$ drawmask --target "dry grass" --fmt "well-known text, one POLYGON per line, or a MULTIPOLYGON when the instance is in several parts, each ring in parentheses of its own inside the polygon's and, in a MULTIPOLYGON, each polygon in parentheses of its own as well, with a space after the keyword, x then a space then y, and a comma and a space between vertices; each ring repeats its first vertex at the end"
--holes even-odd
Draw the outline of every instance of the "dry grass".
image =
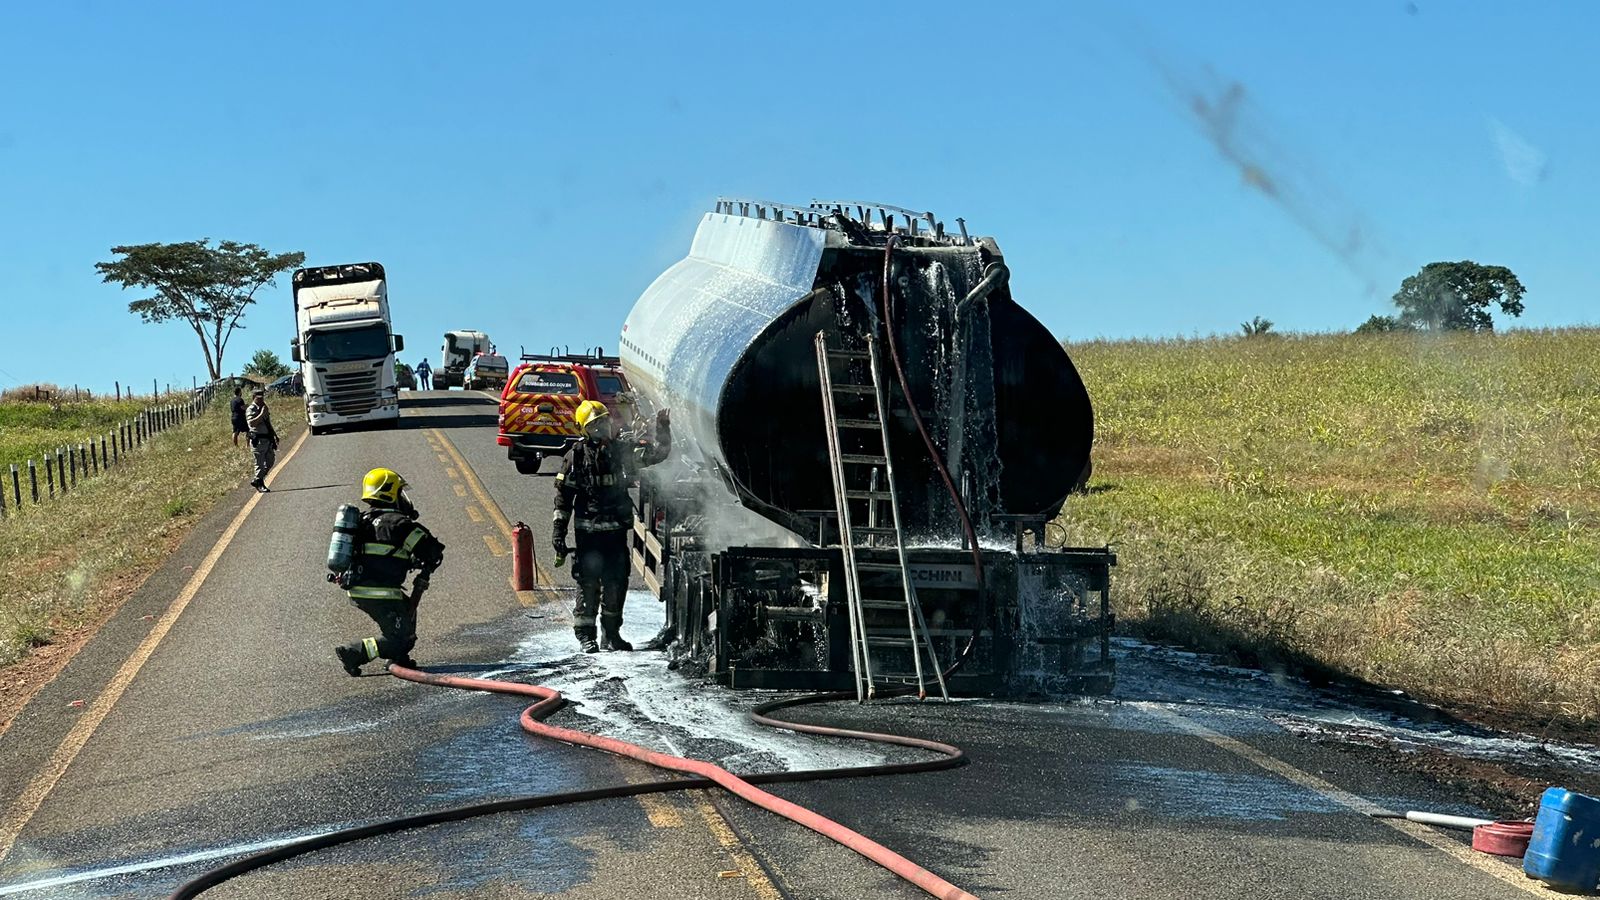
MULTIPOLYGON (((65 497, 0 521, 0 570, 9 574, 0 584, 0 665, 11 664, 34 648, 82 628, 119 604, 173 549, 197 519, 222 496, 249 478, 248 450, 233 445, 226 403, 215 403, 203 417, 159 435, 111 471, 83 482, 65 497)), ((283 434, 291 433, 289 424, 304 418, 297 400, 274 401, 274 418, 283 434)))
POLYGON ((1354 335, 1149 342, 1093 342, 1068 346, 1097 404, 1096 492, 1070 502, 1064 518, 1074 542, 1112 542, 1120 552, 1121 614, 1136 628, 1272 664, 1337 670, 1445 702, 1529 718, 1590 721, 1600 716, 1600 449, 1600 330, 1568 330, 1481 336, 1354 335))
MULTIPOLYGON (((162 399, 121 400, 44 401, 10 399, 10 395, 21 392, 26 399, 32 392, 17 389, 0 398, 0 471, 6 471, 8 463, 23 467, 28 458, 43 462, 45 454, 58 448, 99 439, 151 406, 161 403, 162 399)), ((170 402, 184 402, 174 397, 170 402)))

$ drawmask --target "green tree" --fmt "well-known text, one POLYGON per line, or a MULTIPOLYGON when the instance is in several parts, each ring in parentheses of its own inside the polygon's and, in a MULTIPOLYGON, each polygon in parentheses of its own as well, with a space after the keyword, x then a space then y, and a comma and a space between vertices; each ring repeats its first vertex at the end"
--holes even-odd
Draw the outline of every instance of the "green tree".
POLYGON ((1503 314, 1515 317, 1523 312, 1524 286, 1507 267, 1481 265, 1471 261, 1427 263, 1417 274, 1405 279, 1393 299, 1403 322, 1432 331, 1448 330, 1482 332, 1493 332, 1493 323, 1488 309, 1491 304, 1498 305, 1503 314))
POLYGON ((274 380, 291 374, 291 369, 271 350, 263 348, 256 351, 243 370, 244 374, 253 375, 270 380, 274 380))
POLYGON ((1356 328, 1355 334, 1385 333, 1399 331, 1409 331, 1414 330, 1413 326, 1396 317, 1380 315, 1372 315, 1369 319, 1356 328))
POLYGON ((1245 337, 1253 337, 1264 336, 1271 333, 1274 323, 1259 316, 1255 316, 1251 321, 1242 323, 1241 327, 1245 337))
POLYGON ((196 241, 116 246, 110 251, 120 258, 94 264, 106 283, 120 284, 122 288, 152 288, 154 296, 129 303, 129 310, 148 324, 180 319, 188 324, 200 340, 211 380, 221 377, 225 346, 260 289, 273 283, 277 275, 301 265, 306 257, 300 252, 272 254, 257 245, 222 240, 213 246, 209 238, 196 241))

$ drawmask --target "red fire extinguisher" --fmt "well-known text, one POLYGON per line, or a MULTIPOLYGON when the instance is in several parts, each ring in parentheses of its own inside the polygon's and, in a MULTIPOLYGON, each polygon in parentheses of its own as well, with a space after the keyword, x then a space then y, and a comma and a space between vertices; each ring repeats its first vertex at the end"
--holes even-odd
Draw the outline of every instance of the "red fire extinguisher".
POLYGON ((513 556, 513 569, 512 578, 515 591, 531 591, 534 587, 533 543, 531 530, 525 523, 518 521, 512 530, 513 556))

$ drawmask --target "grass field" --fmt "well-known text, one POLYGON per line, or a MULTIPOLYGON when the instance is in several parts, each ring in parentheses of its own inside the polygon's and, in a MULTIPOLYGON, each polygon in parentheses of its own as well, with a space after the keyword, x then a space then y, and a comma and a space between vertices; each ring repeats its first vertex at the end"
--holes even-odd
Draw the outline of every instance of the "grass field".
POLYGON ((62 446, 72 445, 105 435, 120 423, 128 421, 156 402, 148 397, 138 400, 93 400, 55 404, 36 402, 0 402, 0 471, 6 471, 8 464, 24 465, 29 458, 42 462, 44 454, 62 446))
MULTIPOLYGON (((152 571, 216 500, 249 478, 249 450, 232 442, 227 403, 217 402, 200 418, 155 436, 115 469, 79 483, 67 496, 0 521, 0 570, 8 574, 0 583, 0 667, 16 661, 35 647, 63 639, 98 619, 115 606, 152 571)), ((12 422, 29 423, 17 431, 25 436, 74 434, 81 425, 92 433, 104 430, 127 413, 110 402, 98 411, 64 408, 56 418, 0 403, 0 461, 35 437, 12 443, 12 422)), ((274 420, 281 435, 291 436, 304 415, 298 399, 273 400, 274 420)))
POLYGON ((1112 543, 1120 555, 1116 586, 1120 616, 1135 630, 1231 652, 1248 661, 1314 670, 1324 666, 1452 705, 1536 720, 1590 721, 1600 716, 1600 360, 1600 329, 1478 335, 1342 335, 1081 343, 1067 345, 1097 406, 1097 437, 1091 494, 1071 499, 1063 517, 1073 543, 1112 543))

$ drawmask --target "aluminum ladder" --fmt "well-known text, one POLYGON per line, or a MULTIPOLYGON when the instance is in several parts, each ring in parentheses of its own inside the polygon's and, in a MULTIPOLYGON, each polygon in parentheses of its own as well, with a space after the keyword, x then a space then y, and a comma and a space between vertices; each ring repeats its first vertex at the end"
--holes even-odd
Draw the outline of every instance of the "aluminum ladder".
POLYGON ((929 693, 922 657, 925 652, 941 697, 949 697, 940 664, 910 577, 889 446, 885 396, 876 341, 868 335, 864 350, 830 349, 825 331, 818 331, 815 341, 829 457, 834 489, 848 605, 854 678, 858 702, 876 698, 879 683, 915 684, 920 699, 929 693), (874 672, 873 647, 893 647, 908 650, 915 671, 903 673, 874 672), (893 596, 864 598, 861 574, 863 569, 898 576, 898 589, 893 596), (873 563, 857 560, 858 549, 889 549, 875 540, 893 537, 897 563, 873 563), (868 612, 905 610, 905 630, 871 626, 868 612), (836 361, 857 372, 864 362, 869 383, 835 381, 832 364, 836 361), (866 525, 858 525, 851 505, 865 503, 866 525), (866 408, 855 415, 840 415, 841 402, 866 408), (882 524, 879 506, 887 504, 892 525, 882 524), (847 441, 846 434, 865 435, 867 440, 847 441), (860 448, 861 443, 870 444, 875 433, 878 447, 860 448), (865 473, 867 484, 861 487, 862 477, 853 473, 865 473))

